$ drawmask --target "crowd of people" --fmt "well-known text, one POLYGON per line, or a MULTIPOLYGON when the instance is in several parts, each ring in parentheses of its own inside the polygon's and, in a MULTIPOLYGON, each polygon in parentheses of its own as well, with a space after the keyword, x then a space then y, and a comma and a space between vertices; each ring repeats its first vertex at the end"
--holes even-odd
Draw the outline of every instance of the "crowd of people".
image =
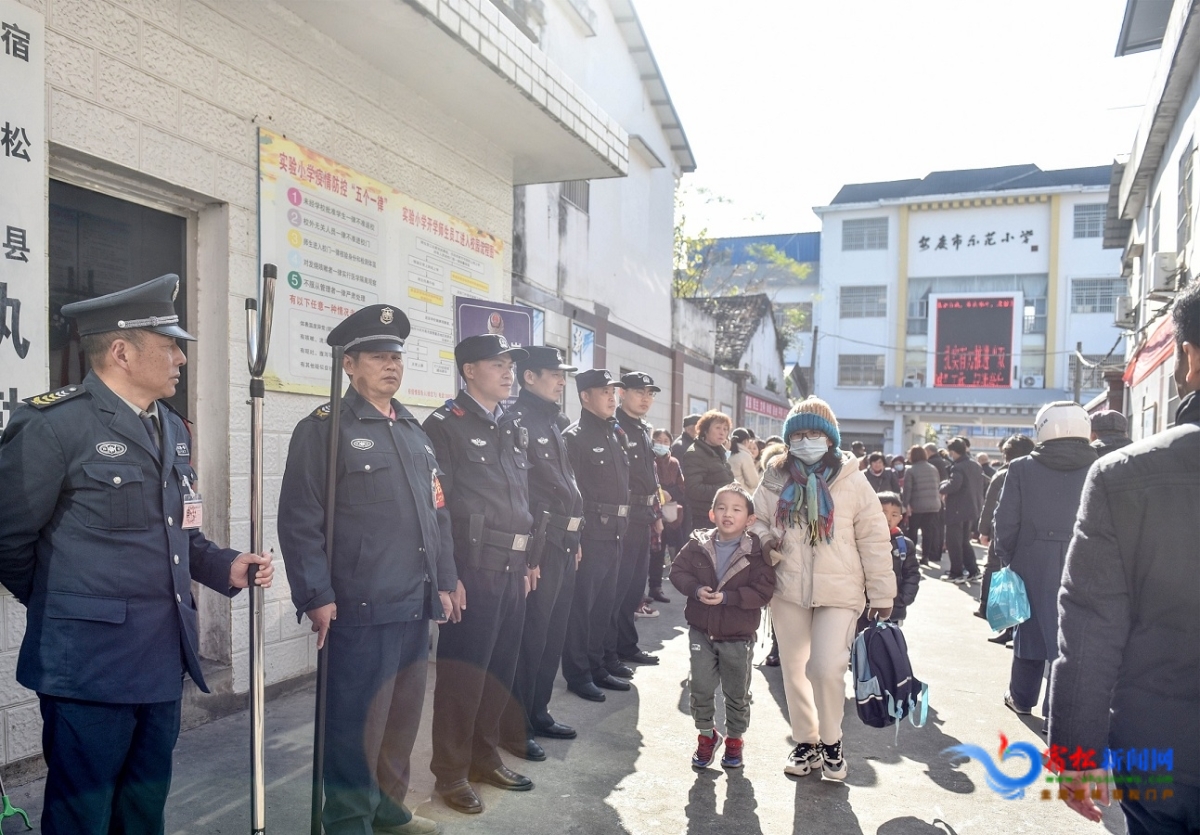
MULTIPOLYGON (((842 732, 846 671, 855 634, 876 621, 904 624, 918 595, 922 564, 949 568, 940 578, 971 589, 982 579, 977 616, 985 616, 990 576, 1004 566, 1023 578, 1031 616, 992 640, 1013 646, 1008 688, 997 698, 1018 715, 1040 710, 1051 746, 1146 747, 1173 751, 1175 795, 1167 805, 1121 799, 1131 833, 1191 832, 1200 824, 1200 630, 1192 606, 1197 579, 1195 521, 1200 494, 1200 293, 1194 286, 1175 303, 1176 383, 1182 400, 1174 429, 1131 444, 1123 415, 1056 401, 1039 410, 1031 434, 1006 438, 998 468, 961 436, 889 457, 855 442, 847 452, 832 407, 814 396, 794 404, 777 435, 762 440, 718 410, 687 417, 678 436, 646 422, 660 389, 646 373, 574 368, 552 346, 517 347, 495 334, 466 337, 454 349, 463 389, 420 423, 398 400, 409 321, 401 309, 382 304, 365 306, 329 332, 350 385, 337 408, 323 404, 295 426, 279 499, 279 544, 298 618, 307 618, 329 665, 323 819, 326 833, 434 833, 441 828, 404 805, 428 670, 431 622, 438 624, 430 767, 445 805, 468 815, 484 811, 473 783, 529 792, 534 782, 504 763, 501 750, 527 762, 547 759, 539 739, 572 739, 580 732, 556 720, 549 708, 560 669, 570 694, 594 703, 630 689, 636 666, 660 663, 639 646, 638 618, 655 617, 667 566, 688 623, 690 708, 698 733, 692 766, 742 767, 750 715, 750 667, 763 611, 768 611, 776 642, 765 663, 780 666, 792 739, 782 767, 786 774, 844 780, 849 770, 842 732), (582 417, 571 423, 560 408, 572 372, 582 417), (718 688, 726 708, 725 737, 714 723, 718 688)), ((40 695, 48 773, 42 832, 161 832, 185 672, 203 689, 191 579, 226 593, 272 582, 272 556, 222 549, 203 536, 188 430, 167 403, 183 363, 172 284, 164 279, 63 309, 78 320, 92 368, 84 384, 33 398, 18 410, 0 442, 0 483, 22 483, 21 497, 0 503, 0 580, 29 610, 16 679, 40 695)), ((1110 765, 1062 771, 1081 791, 1067 798, 1072 808, 1094 821, 1110 790, 1110 765)))

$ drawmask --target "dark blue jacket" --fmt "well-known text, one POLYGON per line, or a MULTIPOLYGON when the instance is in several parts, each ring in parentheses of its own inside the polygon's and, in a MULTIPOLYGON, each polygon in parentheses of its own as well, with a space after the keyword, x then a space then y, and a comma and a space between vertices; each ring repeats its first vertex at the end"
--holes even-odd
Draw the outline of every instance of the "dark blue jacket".
POLYGON ((156 459, 149 435, 133 410, 91 372, 81 384, 32 399, 16 411, 0 442, 0 484, 5 486, 0 508, 0 580, 27 608, 27 625, 15 676, 23 686, 53 696, 103 702, 146 703, 180 699, 183 669, 206 691, 199 663, 197 614, 190 587, 192 579, 230 596, 237 592, 229 586, 230 567, 239 552, 217 547, 197 529, 182 529, 184 479, 200 491, 190 462, 191 440, 183 420, 162 401, 157 404, 162 430, 161 458, 156 459))
POLYGON ((522 390, 510 412, 527 429, 529 438, 528 456, 532 465, 529 475, 530 505, 535 525, 539 525, 542 512, 549 510, 555 523, 547 524, 546 534, 548 541, 574 553, 578 546, 580 535, 579 526, 573 531, 566 530, 561 517, 580 519, 583 514, 583 502, 568 455, 562 432, 569 424, 556 402, 548 401, 527 390, 522 390))
POLYGON ((444 507, 438 508, 438 464, 428 438, 409 411, 392 399, 396 420, 389 419, 350 387, 341 402, 333 564, 331 573, 325 547, 324 518, 330 409, 327 403, 299 422, 293 433, 279 500, 278 532, 282 555, 297 615, 335 601, 338 605, 337 626, 374 625, 440 617, 443 613, 438 590, 451 591, 456 587, 449 514, 444 507))
POLYGON ((626 530, 629 520, 629 496, 630 464, 626 448, 625 434, 615 418, 603 419, 584 409, 579 421, 571 425, 564 433, 564 438, 584 503, 585 524, 582 535, 583 540, 616 540, 626 530), (611 510, 615 507, 624 507, 624 516, 611 510))

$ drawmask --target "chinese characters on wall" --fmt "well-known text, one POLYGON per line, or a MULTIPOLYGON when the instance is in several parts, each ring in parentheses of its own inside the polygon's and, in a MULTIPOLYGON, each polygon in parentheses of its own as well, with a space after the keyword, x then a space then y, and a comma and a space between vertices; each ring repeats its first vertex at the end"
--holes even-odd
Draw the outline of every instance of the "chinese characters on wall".
POLYGON ((993 231, 964 235, 957 233, 949 235, 942 234, 936 237, 924 235, 918 238, 917 244, 920 251, 947 251, 980 246, 985 247, 1016 243, 1031 245, 1033 251, 1037 251, 1037 244, 1030 244, 1034 237, 1034 230, 1024 230, 1016 232, 1007 231, 1001 232, 993 231))

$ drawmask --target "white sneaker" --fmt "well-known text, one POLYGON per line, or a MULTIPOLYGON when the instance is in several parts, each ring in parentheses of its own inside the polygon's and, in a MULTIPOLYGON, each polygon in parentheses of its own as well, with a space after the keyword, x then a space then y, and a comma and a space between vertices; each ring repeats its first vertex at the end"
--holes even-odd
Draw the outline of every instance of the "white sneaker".
POLYGON ((819 744, 805 743, 799 743, 789 755, 784 770, 786 774, 797 776, 805 776, 815 769, 821 762, 821 753, 819 744))
POLYGON ((839 742, 828 745, 821 743, 822 774, 825 779, 842 781, 847 775, 847 768, 842 749, 842 743, 839 739, 839 742))

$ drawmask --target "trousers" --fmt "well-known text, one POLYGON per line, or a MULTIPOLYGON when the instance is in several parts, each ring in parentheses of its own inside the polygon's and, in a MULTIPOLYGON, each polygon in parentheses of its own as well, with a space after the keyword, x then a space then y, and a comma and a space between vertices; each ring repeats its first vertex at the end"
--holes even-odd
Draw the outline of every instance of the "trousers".
POLYGON ((371 835, 374 827, 398 827, 410 821, 411 813, 404 804, 410 780, 410 757, 420 723, 428 670, 429 620, 423 619, 405 622, 344 627, 335 621, 328 635, 329 678, 325 727, 327 744, 324 761, 325 800, 323 822, 327 835, 371 835))
POLYGON ((605 540, 586 540, 582 541, 582 558, 576 574, 574 593, 562 659, 563 675, 569 686, 580 686, 604 677, 607 673, 604 664, 604 640, 610 623, 615 602, 616 580, 621 550, 621 539, 605 540))
POLYGON ((719 685, 722 691, 726 712, 726 732, 730 738, 741 738, 748 728, 750 716, 749 690, 752 667, 752 652, 755 641, 713 641, 703 632, 694 628, 689 629, 690 664, 689 687, 690 708, 697 729, 701 731, 714 729, 715 703, 715 691, 719 685))
POLYGON ((161 835, 165 827, 164 811, 172 775, 172 754, 180 728, 180 701, 140 704, 113 704, 61 698, 38 693, 43 724, 42 739, 47 768, 41 832, 52 835, 161 835))
POLYGON ((840 740, 846 690, 845 681, 858 611, 829 607, 808 608, 780 598, 773 598, 770 605, 777 640, 793 740, 797 743, 836 743, 840 740))
POLYGON ((977 576, 979 571, 973 546, 970 539, 970 522, 965 520, 958 522, 946 522, 946 541, 950 564, 949 573, 952 578, 961 577, 964 572, 972 576, 977 576))
MULTIPOLYGON (((1027 659, 1017 658, 1014 652, 1010 674, 1009 693, 1014 703, 1021 708, 1031 709, 1037 705, 1038 699, 1042 691, 1042 680, 1049 675, 1049 663, 1041 659, 1027 659)), ((1041 710, 1043 718, 1048 717, 1050 690, 1047 682, 1041 710)))
POLYGON ((604 640, 604 666, 614 668, 620 663, 620 658, 635 655, 638 651, 638 635, 636 627, 636 611, 643 603, 649 561, 650 523, 631 523, 622 539, 621 555, 617 575, 613 613, 604 640))
POLYGON ((440 788, 468 778, 474 773, 490 772, 504 764, 497 751, 501 717, 508 707, 521 641, 525 611, 524 576, 515 572, 495 571, 459 565, 459 577, 466 591, 467 603, 460 622, 440 624, 435 681, 431 769, 440 788))
POLYGON ((940 563, 942 547, 942 529, 938 522, 939 513, 935 512, 917 513, 912 514, 910 522, 911 537, 916 544, 917 540, 916 532, 920 531, 921 558, 936 564, 940 563))

